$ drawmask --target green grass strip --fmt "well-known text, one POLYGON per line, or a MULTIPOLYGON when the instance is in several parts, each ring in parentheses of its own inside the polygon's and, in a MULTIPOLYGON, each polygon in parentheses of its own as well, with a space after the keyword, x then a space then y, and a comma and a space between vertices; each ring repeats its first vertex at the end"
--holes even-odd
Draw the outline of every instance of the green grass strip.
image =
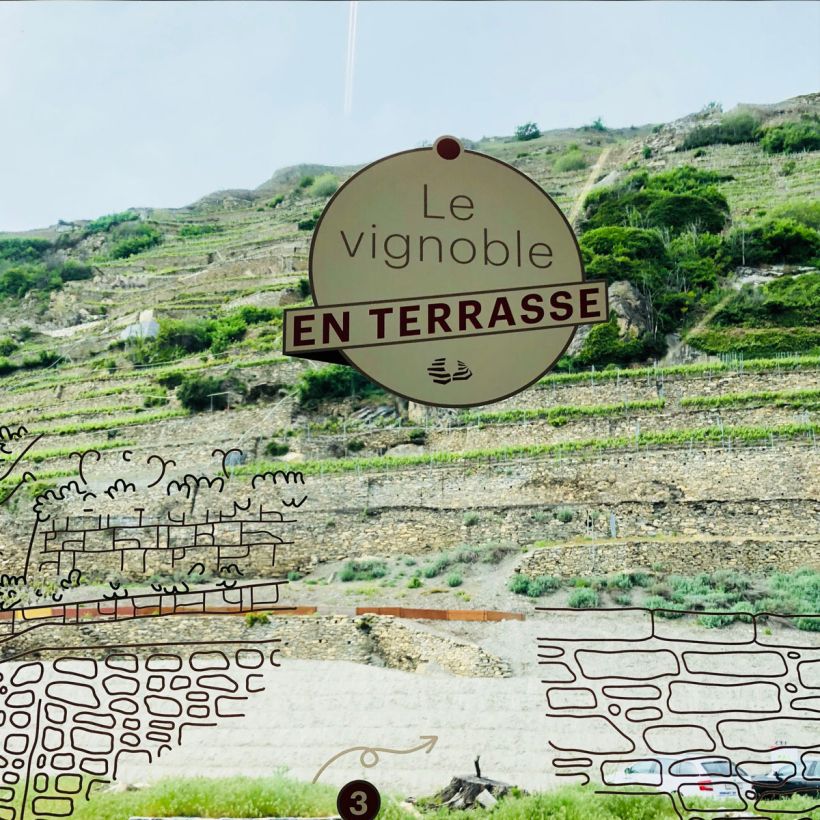
POLYGON ((68 457, 74 452, 83 452, 92 450, 105 451, 110 450, 125 449, 136 445, 137 441, 128 441, 114 440, 80 445, 78 446, 48 449, 32 450, 23 458, 22 463, 29 461, 37 463, 50 459, 68 457))
POLYGON ((186 417, 190 415, 186 410, 170 410, 153 413, 138 415, 104 421, 96 421, 63 426, 64 427, 35 429, 28 431, 33 435, 41 434, 56 435, 69 435, 79 433, 99 431, 152 423, 173 418, 186 417))
POLYGON ((724 372, 765 372, 773 370, 798 370, 820 367, 820 356, 813 355, 790 357, 749 359, 742 362, 742 366, 735 362, 722 362, 682 365, 655 368, 651 367, 587 371, 575 373, 554 373, 546 376, 538 381, 537 385, 548 385, 562 383, 571 383, 595 380, 637 379, 657 377, 697 375, 724 372))
MULTIPOLYGON (((336 814, 336 788, 328 785, 303 783, 280 775, 262 778, 237 777, 229 778, 174 778, 163 780, 144 789, 120 792, 96 791, 88 801, 78 800, 72 817, 76 820, 106 820, 136 816, 149 817, 322 817, 336 814)), ((587 787, 567 786, 527 795, 516 789, 494 806, 491 813, 493 820, 672 820, 678 817, 675 808, 665 795, 641 793, 650 790, 631 787, 632 794, 599 794, 593 784, 587 787)), ((773 820, 782 820, 809 813, 816 801, 806 796, 794 796, 774 801, 766 801, 765 814, 773 820)), ((476 810, 459 811, 431 806, 428 798, 419 800, 429 820, 475 820, 476 810)), ((411 816, 397 805, 396 797, 383 793, 379 820, 406 820, 411 816)), ((712 810, 715 800, 693 798, 690 802, 694 808, 712 810)))
MULTIPOLYGON (((55 486, 57 482, 53 481, 49 481, 49 479, 67 478, 73 478, 79 475, 77 470, 65 469, 67 470, 54 470, 41 472, 35 477, 35 481, 27 484, 15 494, 15 498, 22 493, 26 493, 29 498, 32 498, 48 485, 48 487, 55 486)), ((7 479, 0 481, 0 499, 4 499, 9 491, 14 490, 19 483, 19 478, 7 479)))
POLYGON ((458 418, 466 424, 479 423, 502 423, 545 419, 554 425, 560 425, 573 418, 581 417, 617 415, 633 410, 660 410, 666 405, 663 399, 627 402, 608 405, 567 405, 533 409, 514 409, 502 411, 466 412, 458 418))
MULTIPOLYGON (((76 416, 95 415, 107 415, 120 412, 131 412, 143 409, 143 405, 121 405, 117 406, 84 408, 63 411, 37 416, 31 423, 36 423, 68 418, 76 416)), ((18 423, 16 418, 13 423, 18 423)))
POLYGON ((808 389, 806 390, 782 391, 767 391, 726 394, 718 396, 700 396, 681 399, 681 406, 687 407, 704 408, 742 406, 752 404, 772 404, 783 407, 815 407, 820 400, 820 389, 808 389))
POLYGON ((358 470, 377 470, 438 464, 452 464, 489 459, 506 460, 515 458, 616 449, 630 449, 636 447, 658 447, 694 444, 718 445, 730 439, 735 442, 751 443, 768 440, 773 437, 793 439, 820 432, 820 424, 791 424, 772 427, 710 427, 692 430, 672 430, 640 433, 637 437, 618 437, 545 444, 514 445, 504 448, 456 452, 436 452, 424 455, 390 456, 301 462, 295 465, 278 462, 259 462, 238 467, 236 473, 251 474, 267 471, 284 470, 298 470, 307 475, 342 473, 358 470))

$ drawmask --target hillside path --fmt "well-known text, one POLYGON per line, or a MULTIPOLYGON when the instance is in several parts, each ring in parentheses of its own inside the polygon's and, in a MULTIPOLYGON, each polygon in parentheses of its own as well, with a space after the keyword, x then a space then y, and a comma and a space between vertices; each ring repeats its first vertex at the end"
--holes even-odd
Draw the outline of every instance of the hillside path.
POLYGON ((726 295, 710 310, 703 316, 697 324, 686 333, 687 338, 704 330, 714 317, 729 301, 732 297, 736 295, 736 291, 731 291, 726 295))
POLYGON ((595 183, 598 176, 612 149, 613 145, 608 145, 601 153, 592 168, 570 212, 568 219, 569 223, 574 226, 581 209, 584 200, 595 183))

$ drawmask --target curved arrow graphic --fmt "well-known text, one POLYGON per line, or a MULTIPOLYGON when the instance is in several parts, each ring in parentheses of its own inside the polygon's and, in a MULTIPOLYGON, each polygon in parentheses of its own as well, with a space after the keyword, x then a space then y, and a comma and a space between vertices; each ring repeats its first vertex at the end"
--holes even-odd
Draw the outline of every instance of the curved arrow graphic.
POLYGON ((360 763, 365 768, 372 768, 380 762, 379 753, 403 755, 423 751, 429 754, 435 746, 438 740, 438 736, 419 736, 425 742, 411 748, 403 749, 393 749, 381 747, 359 746, 346 749, 336 754, 322 765, 311 782, 316 783, 325 770, 341 757, 352 752, 360 752, 360 763))

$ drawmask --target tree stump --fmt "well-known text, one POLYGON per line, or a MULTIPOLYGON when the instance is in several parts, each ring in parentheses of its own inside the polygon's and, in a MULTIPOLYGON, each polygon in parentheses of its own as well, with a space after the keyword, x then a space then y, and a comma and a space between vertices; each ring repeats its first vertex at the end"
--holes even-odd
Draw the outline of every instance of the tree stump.
POLYGON ((477 804, 485 808, 489 808, 508 793, 513 786, 509 784, 483 777, 471 775, 453 777, 449 785, 433 799, 441 806, 453 809, 469 809, 477 804))

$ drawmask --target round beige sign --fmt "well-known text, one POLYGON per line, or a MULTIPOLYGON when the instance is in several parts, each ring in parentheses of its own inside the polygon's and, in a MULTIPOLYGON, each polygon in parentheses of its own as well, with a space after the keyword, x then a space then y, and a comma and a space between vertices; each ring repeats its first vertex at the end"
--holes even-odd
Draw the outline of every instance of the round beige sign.
POLYGON ((433 147, 406 151, 378 160, 351 177, 330 200, 316 227, 310 251, 310 282, 316 308, 287 311, 285 353, 320 358, 319 352, 335 350, 365 375, 395 393, 421 403, 453 407, 486 404, 509 396, 530 385, 551 368, 572 340, 577 325, 607 320, 605 283, 586 281, 579 249, 572 228, 551 198, 533 181, 506 163, 464 148, 452 137, 441 137, 433 147))

